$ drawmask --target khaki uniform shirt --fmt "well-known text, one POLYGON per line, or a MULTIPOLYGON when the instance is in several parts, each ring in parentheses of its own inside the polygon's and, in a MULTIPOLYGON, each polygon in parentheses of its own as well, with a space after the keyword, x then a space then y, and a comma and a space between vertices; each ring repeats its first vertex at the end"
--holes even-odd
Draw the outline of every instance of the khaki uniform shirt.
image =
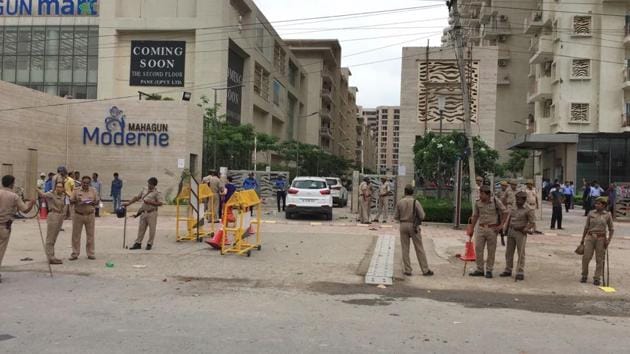
POLYGON ((147 201, 155 203, 163 203, 162 194, 156 189, 152 191, 148 191, 148 189, 144 190, 137 196, 138 200, 142 200, 144 204, 140 207, 139 211, 148 213, 153 212, 158 210, 158 206, 147 204, 147 201))
POLYGON ((14 219, 14 216, 18 209, 21 211, 26 211, 28 207, 21 199, 18 195, 11 190, 6 188, 0 187, 0 226, 1 226, 14 219))
POLYGON ((515 193, 509 188, 503 193, 502 199, 501 197, 500 200, 505 207, 509 210, 513 210, 517 208, 516 205, 515 193))
POLYGON ((425 214, 420 202, 415 200, 412 196, 406 196, 398 202, 396 206, 395 219, 396 220, 401 222, 412 223, 414 222, 413 213, 414 213, 413 209, 415 205, 416 211, 416 215, 423 221, 425 214))
POLYGON ((65 198, 66 198, 65 194, 59 195, 53 192, 49 192, 44 194, 46 200, 48 212, 63 214, 64 210, 65 202, 65 198))
POLYGON ((525 190, 526 194, 527 192, 527 197, 526 202, 527 204, 533 207, 537 207, 537 193, 536 188, 528 189, 527 187, 525 190))
POLYGON ((496 197, 492 197, 488 203, 484 203, 480 200, 476 201, 474 208, 473 215, 479 217, 478 223, 481 225, 496 225, 500 224, 500 216, 508 210, 504 206, 496 197))
POLYGON ((75 202, 75 212, 82 214, 90 214, 95 212, 95 206, 90 204, 86 204, 84 203, 90 201, 97 205, 100 201, 97 193, 95 189, 89 186, 87 191, 85 191, 81 188, 74 190, 71 200, 75 202))
POLYGON ((209 184, 210 188, 214 194, 218 196, 223 188, 224 186, 220 179, 218 177, 212 176, 209 179, 209 184))
POLYGON ((588 215, 585 227, 587 234, 606 234, 606 230, 608 227, 609 232, 612 233, 614 232, 614 227, 612 217, 608 211, 602 211, 592 210, 588 215))
POLYGON ((369 184, 364 181, 364 182, 361 183, 359 188, 360 194, 363 200, 369 200, 369 198, 371 195, 371 190, 369 184))
POLYGON ((388 182, 386 182, 382 184, 381 185, 379 188, 379 197, 382 198, 388 197, 390 192, 390 187, 388 182))
POLYGON ((533 209, 522 207, 524 208, 518 208, 512 210, 511 214, 509 235, 511 236, 513 232, 518 232, 522 234, 524 232, 524 228, 529 224, 535 224, 535 213, 533 209))

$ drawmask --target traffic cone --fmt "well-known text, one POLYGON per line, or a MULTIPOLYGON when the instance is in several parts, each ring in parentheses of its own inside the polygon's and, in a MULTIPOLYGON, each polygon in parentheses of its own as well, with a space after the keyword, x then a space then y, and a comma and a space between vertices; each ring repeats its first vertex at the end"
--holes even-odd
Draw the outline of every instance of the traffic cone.
POLYGON ((465 243, 465 253, 464 255, 459 257, 462 261, 469 262, 474 261, 476 260, 476 256, 473 242, 472 242, 471 238, 468 239, 470 240, 465 243))
POLYGON ((222 244, 224 235, 224 231, 223 228, 222 228, 215 232, 213 238, 205 241, 208 244, 213 248, 218 250, 222 248, 222 244))
POLYGON ((228 207, 226 208, 227 210, 227 221, 231 223, 235 222, 236 220, 236 218, 234 214, 233 215, 232 207, 228 207))
POLYGON ((40 220, 46 220, 48 215, 47 204, 45 199, 43 198, 42 197, 39 212, 40 215, 39 216, 40 220))

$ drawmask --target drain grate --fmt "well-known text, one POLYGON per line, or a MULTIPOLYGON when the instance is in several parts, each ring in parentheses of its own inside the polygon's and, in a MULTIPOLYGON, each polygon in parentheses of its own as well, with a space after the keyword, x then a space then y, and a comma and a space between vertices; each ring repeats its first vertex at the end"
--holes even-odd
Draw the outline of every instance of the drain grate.
POLYGON ((392 235, 379 235, 368 270, 365 276, 365 284, 388 285, 392 285, 393 281, 394 267, 395 237, 392 235))

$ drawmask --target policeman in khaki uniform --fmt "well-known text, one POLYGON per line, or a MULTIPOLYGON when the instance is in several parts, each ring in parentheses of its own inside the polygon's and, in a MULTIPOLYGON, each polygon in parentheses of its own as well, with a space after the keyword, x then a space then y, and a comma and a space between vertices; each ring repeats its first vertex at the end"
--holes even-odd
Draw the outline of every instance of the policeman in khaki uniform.
POLYGON ((91 177, 85 175, 81 180, 81 187, 74 190, 70 202, 74 207, 74 212, 72 218, 73 223, 72 236, 72 253, 69 260, 73 261, 77 259, 80 253, 81 241, 81 235, 84 225, 86 230, 86 248, 87 258, 91 260, 96 259, 94 251, 95 245, 95 208, 100 202, 97 192, 91 185, 91 177))
POLYGON ((391 190, 390 185, 385 177, 381 177, 381 185, 379 186, 378 197, 378 212, 373 222, 380 222, 381 218, 382 214, 384 218, 382 223, 386 223, 388 218, 388 211, 389 207, 391 190))
POLYGON ((158 207, 163 206, 163 199, 161 193, 156 188, 158 181, 154 176, 148 179, 148 183, 147 190, 144 190, 128 202, 123 204, 124 208, 142 199, 143 203, 135 216, 140 216, 138 235, 134 244, 130 249, 134 250, 142 248, 142 243, 148 226, 149 229, 149 239, 146 246, 146 250, 151 250, 155 238, 158 214, 158 207))
POLYGON ((516 204, 515 195, 514 191, 510 188, 507 181, 503 181, 500 183, 501 187, 501 191, 497 192, 497 196, 501 202, 508 210, 512 210, 516 208, 516 204))
POLYGON ((406 185, 404 190, 405 196, 397 203, 395 215, 395 220, 400 221, 400 237, 402 249, 403 269, 405 276, 412 276, 412 271, 409 254, 410 248, 410 240, 412 240, 415 248, 417 258, 424 276, 432 276, 434 273, 429 269, 421 237, 420 228, 416 229, 414 218, 414 213, 417 220, 420 221, 424 219, 425 214, 420 202, 415 200, 413 196, 414 188, 410 185, 406 185))
POLYGON ((0 267, 6 251, 10 237, 12 224, 15 215, 17 211, 27 212, 31 210, 34 204, 34 200, 28 203, 24 203, 20 197, 15 193, 13 191, 15 180, 14 176, 8 175, 2 176, 2 188, 0 188, 0 267))
POLYGON ((214 195, 214 197, 212 200, 212 206, 215 220, 211 221, 216 223, 220 222, 220 196, 221 192, 224 187, 223 183, 216 172, 217 171, 211 171, 209 175, 203 178, 203 182, 207 183, 214 195))
POLYGON ((587 218, 583 234, 582 242, 584 245, 584 253, 582 257, 582 273, 581 282, 584 283, 587 281, 589 264, 595 252, 596 263, 596 267, 593 279, 593 284, 597 286, 601 285, 600 279, 603 274, 606 249, 611 242, 614 232, 613 220, 611 214, 607 211, 608 201, 607 197, 598 197, 595 202, 595 210, 590 211, 587 218), (608 237, 606 232, 608 228, 608 237))
POLYGON ((522 191, 516 194, 516 208, 511 211, 509 227, 507 235, 508 237, 506 249, 506 267, 503 273, 500 274, 500 277, 507 277, 511 276, 514 262, 514 255, 516 249, 519 255, 517 265, 516 280, 524 280, 525 250, 527 235, 527 231, 533 228, 535 224, 535 215, 534 210, 525 207, 527 196, 525 192, 522 191))
POLYGON ((492 272, 494 264, 497 242, 497 236, 499 232, 503 228, 508 215, 507 209, 503 205, 498 199, 493 197, 490 189, 487 185, 480 188, 480 199, 475 202, 472 220, 473 229, 478 222, 478 229, 475 236, 475 245, 477 269, 473 272, 469 273, 470 276, 484 276, 484 250, 487 244, 488 253, 487 260, 485 264, 485 278, 493 278, 492 272))
POLYGON ((53 191, 46 193, 39 193, 41 198, 46 198, 46 202, 48 207, 47 228, 47 233, 45 247, 47 257, 50 264, 63 264, 62 260, 55 257, 54 249, 57 238, 60 231, 61 230, 65 215, 65 202, 66 196, 63 182, 59 182, 54 187, 53 191))
POLYGON ((370 211, 371 193, 372 193, 370 185, 370 181, 368 177, 365 177, 363 181, 359 187, 359 209, 358 207, 359 215, 359 219, 360 223, 365 224, 370 224, 370 211))

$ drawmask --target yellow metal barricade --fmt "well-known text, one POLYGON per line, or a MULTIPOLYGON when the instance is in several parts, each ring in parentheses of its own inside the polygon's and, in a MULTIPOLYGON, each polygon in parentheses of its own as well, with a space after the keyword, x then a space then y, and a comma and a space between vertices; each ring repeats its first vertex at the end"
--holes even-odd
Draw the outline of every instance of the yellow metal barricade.
POLYGON ((221 254, 233 253, 250 256, 253 249, 261 250, 262 247, 260 229, 261 225, 261 202, 258 196, 254 190, 243 191, 235 192, 229 200, 225 203, 224 215, 227 215, 227 209, 231 207, 236 219, 232 224, 225 218, 222 219, 224 236, 221 243, 221 254), (255 216, 253 219, 249 217, 251 207, 255 210, 255 216), (248 238, 254 238, 254 243, 250 242, 248 238), (245 225, 246 219, 250 221, 245 225))
POLYGON ((204 237, 211 237, 214 232, 214 224, 212 221, 216 212, 213 207, 213 201, 216 197, 207 184, 199 184, 197 194, 200 205, 204 204, 205 200, 207 200, 208 209, 201 215, 198 220, 194 213, 194 209, 190 203, 191 199, 191 186, 185 186, 176 198, 176 242, 195 240, 201 243, 204 237), (181 223, 185 223, 187 232, 184 236, 180 232, 181 223), (196 226, 199 221, 199 227, 196 226), (207 222, 209 218, 210 222, 207 222))

